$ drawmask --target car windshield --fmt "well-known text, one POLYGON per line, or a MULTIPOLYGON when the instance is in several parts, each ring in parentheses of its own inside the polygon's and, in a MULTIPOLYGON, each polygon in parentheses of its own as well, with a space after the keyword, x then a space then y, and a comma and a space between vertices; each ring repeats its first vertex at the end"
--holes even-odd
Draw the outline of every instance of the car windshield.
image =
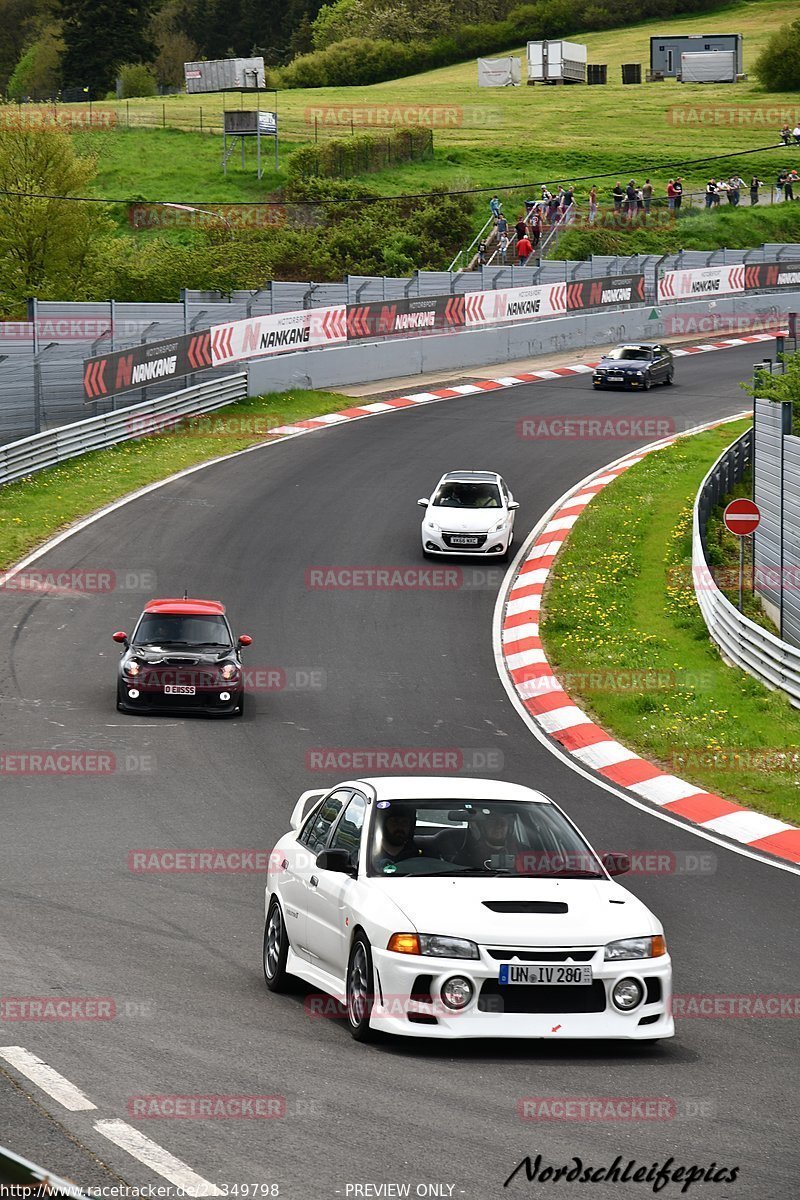
POLYGON ((619 347, 608 353, 607 358, 613 360, 646 360, 650 358, 652 353, 649 349, 634 347, 619 347))
POLYGON ((547 803, 491 801, 425 800, 380 801, 373 814, 366 867, 370 876, 489 876, 504 875, 532 878, 606 878, 597 856, 557 809, 547 803))
POLYGON ((500 490, 497 484, 491 483, 445 481, 438 489, 433 500, 433 505, 437 507, 492 508, 501 508, 500 490))
POLYGON ((229 629, 224 619, 218 616, 197 614, 185 615, 168 615, 153 613, 146 613, 142 617, 132 640, 139 644, 159 644, 207 645, 230 647, 232 643, 229 629))

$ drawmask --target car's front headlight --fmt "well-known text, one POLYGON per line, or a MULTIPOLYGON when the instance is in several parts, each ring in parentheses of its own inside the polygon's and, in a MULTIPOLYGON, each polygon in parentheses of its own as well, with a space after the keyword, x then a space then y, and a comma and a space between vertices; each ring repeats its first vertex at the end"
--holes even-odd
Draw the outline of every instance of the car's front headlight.
POLYGON ((441 532, 441 527, 434 521, 430 519, 426 518, 424 523, 426 528, 433 532, 441 532))
POLYGON ((508 519, 504 516, 495 524, 489 532, 493 534, 499 532, 505 528, 508 519))
POLYGON ((403 933, 396 933, 391 936, 386 948, 392 952, 429 956, 465 959, 479 959, 478 944, 466 939, 441 935, 403 933))
POLYGON ((123 669, 126 674, 132 677, 138 676, 141 670, 139 663, 134 660, 131 660, 125 664, 123 669))
POLYGON ((230 662, 226 662, 221 665, 220 671, 222 678, 227 681, 233 679, 238 673, 238 668, 237 664, 230 662))
POLYGON ((654 935, 654 936, 630 938, 616 941, 606 944, 604 951, 604 961, 614 961, 655 958, 665 955, 667 951, 664 935, 654 935))

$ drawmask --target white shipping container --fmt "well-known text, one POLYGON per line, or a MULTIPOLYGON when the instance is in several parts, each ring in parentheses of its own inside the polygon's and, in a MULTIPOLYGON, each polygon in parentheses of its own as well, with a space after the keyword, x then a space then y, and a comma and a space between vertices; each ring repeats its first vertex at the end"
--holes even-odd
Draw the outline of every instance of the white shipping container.
POLYGON ((528 80, 540 82, 585 82, 588 53, 585 45, 561 40, 528 42, 527 46, 528 80))
POLYGON ((232 90, 265 89, 266 83, 264 61, 262 57, 188 62, 184 64, 184 73, 187 93, 192 94, 232 90))
POLYGON ((736 56, 734 51, 704 51, 695 53, 681 54, 681 83, 729 82, 736 82, 736 56))

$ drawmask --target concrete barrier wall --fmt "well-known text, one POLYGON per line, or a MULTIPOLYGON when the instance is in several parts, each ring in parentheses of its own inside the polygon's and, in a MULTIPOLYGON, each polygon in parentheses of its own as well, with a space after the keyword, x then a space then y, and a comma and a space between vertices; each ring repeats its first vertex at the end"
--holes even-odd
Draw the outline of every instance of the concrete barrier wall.
MULTIPOLYGON (((746 319, 761 315, 772 327, 788 312, 800 308, 800 291, 781 294, 734 296, 659 306, 653 319, 653 307, 576 314, 486 329, 468 330, 420 337, 400 338, 287 354, 248 363, 249 395, 295 388, 337 387, 452 370, 463 373, 471 367, 484 366, 630 340, 656 340, 664 338, 705 336, 716 340, 737 335, 729 322, 741 322, 741 332, 748 332, 746 319)), ((761 357, 754 346, 753 362, 761 357)))

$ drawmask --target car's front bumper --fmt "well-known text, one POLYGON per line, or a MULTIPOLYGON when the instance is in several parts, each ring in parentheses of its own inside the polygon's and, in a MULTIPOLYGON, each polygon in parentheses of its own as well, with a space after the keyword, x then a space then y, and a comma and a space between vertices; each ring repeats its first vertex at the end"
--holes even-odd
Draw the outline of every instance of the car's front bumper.
POLYGON ((446 532, 434 532, 423 525, 421 533, 422 549, 428 553, 451 557, 472 556, 498 557, 506 551, 510 542, 512 530, 507 527, 496 533, 474 535, 481 544, 476 545, 452 544, 450 538, 462 536, 467 537, 472 535, 446 532))
POLYGON ((656 959, 609 963, 592 961, 593 985, 559 987, 559 1004, 550 1011, 505 1012, 506 1003, 517 1008, 528 1003, 539 1008, 551 999, 554 988, 545 1002, 535 995, 538 985, 517 985, 504 989, 498 985, 500 962, 489 961, 483 952, 480 960, 450 960, 399 954, 372 948, 376 975, 375 1002, 371 1023, 373 1028, 402 1036, 450 1038, 601 1039, 649 1040, 673 1036, 671 962, 668 954, 656 959), (618 980, 633 977, 643 982, 647 993, 643 1002, 631 1012, 620 1012, 611 1001, 611 989, 618 980), (474 997, 466 1008, 458 1012, 447 1009, 439 994, 443 982, 456 975, 468 978, 474 985, 474 997), (419 980, 429 978, 429 1001, 411 998, 419 993, 419 980), (601 1011, 574 1011, 575 1007, 601 1007, 601 1011))
POLYGON ((189 715, 193 714, 230 716, 241 710, 243 705, 243 691, 223 688, 198 690, 194 696, 166 695, 163 690, 151 689, 136 689, 134 683, 122 682, 118 689, 119 710, 129 713, 189 715), (140 694, 135 698, 130 697, 131 688, 140 694), (222 699, 222 695, 227 695, 229 699, 222 699))

